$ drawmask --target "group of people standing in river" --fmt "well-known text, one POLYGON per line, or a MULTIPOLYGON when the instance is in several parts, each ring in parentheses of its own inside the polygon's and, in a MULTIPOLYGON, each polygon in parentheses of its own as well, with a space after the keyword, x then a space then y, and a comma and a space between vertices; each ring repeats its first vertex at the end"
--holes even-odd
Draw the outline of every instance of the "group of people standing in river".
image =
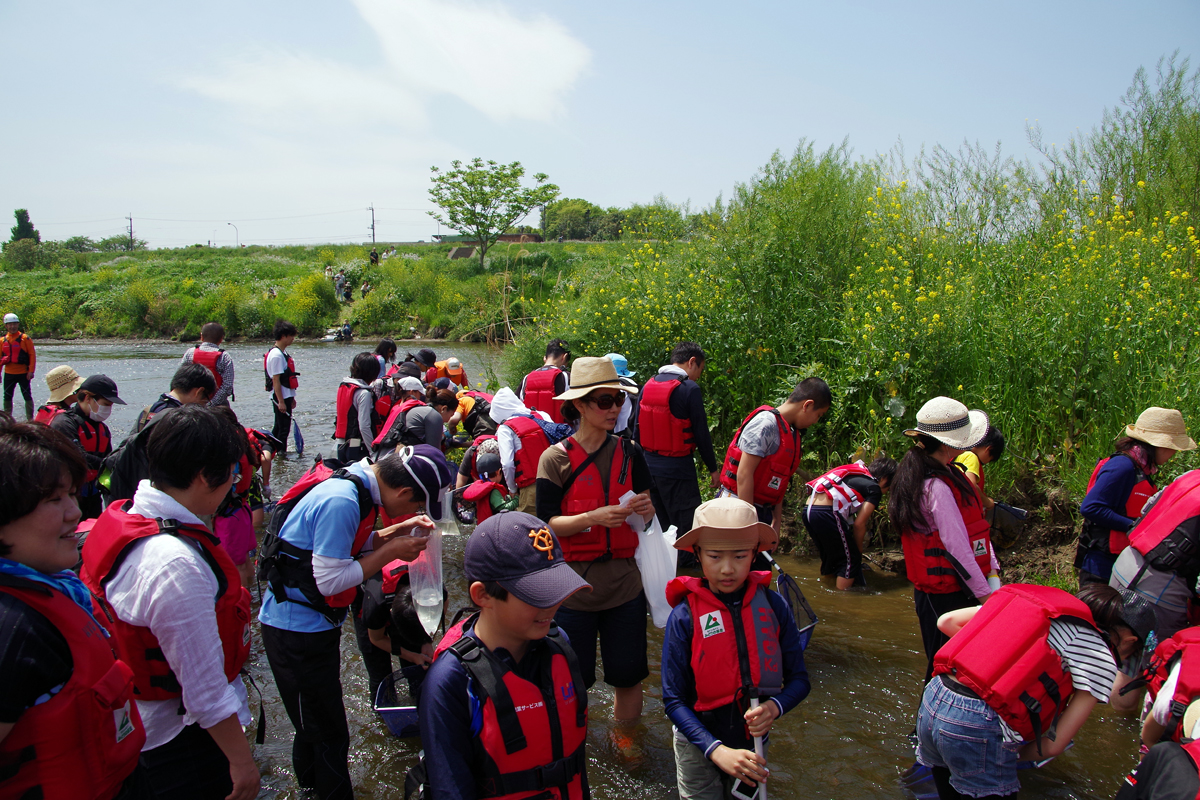
MULTIPOLYGON (((241 677, 251 638, 248 564, 257 550, 263 592, 259 634, 294 733, 292 756, 298 783, 323 798, 351 797, 349 733, 340 680, 340 634, 349 614, 374 693, 398 654, 420 699, 423 762, 412 778, 427 797, 589 797, 585 754, 587 693, 599 675, 614 689, 615 749, 635 751, 647 659, 647 598, 635 556, 647 529, 675 527, 682 575, 671 581, 661 672, 663 705, 673 724, 678 792, 685 798, 747 797, 767 778, 769 731, 811 688, 791 603, 768 587, 787 489, 800 464, 802 434, 830 409, 834 394, 820 377, 804 380, 779 407, 763 405, 747 414, 718 465, 698 384, 708 360, 700 345, 681 341, 658 371, 640 386, 620 354, 571 359, 567 343, 556 339, 519 387, 490 394, 470 387, 462 362, 422 349, 400 362, 392 341, 354 357, 337 393, 334 429, 338 460, 317 465, 278 498, 261 548, 230 545, 217 524, 224 510, 270 499, 269 456, 284 453, 301 374, 287 351, 297 331, 281 320, 262 367, 276 422, 272 432, 245 430, 220 402, 233 394, 233 366, 216 325, 185 356, 168 392, 143 412, 118 461, 84 443, 112 439, 103 420, 120 399, 115 381, 59 367, 47 374, 49 426, 0 420, 0 677, 13 691, 0 707, 0 797, 254 797, 261 783, 243 727, 252 722, 241 677), (406 572, 444 512, 478 523, 467 544, 464 564, 474 611, 434 644, 417 623, 406 572), (136 479, 129 494, 103 509, 101 467, 136 479), (703 503, 696 454, 717 496, 703 503), (466 447, 457 470, 444 454, 466 447), (85 505, 98 519, 81 525, 85 505)), ((1002 455, 1006 443, 984 414, 941 396, 921 407, 904 457, 837 466, 812 480, 801 518, 817 546, 830 587, 862 585, 861 559, 871 515, 887 493, 889 522, 900 534, 928 665, 915 733, 918 755, 942 798, 1014 796, 1018 763, 1061 754, 1098 702, 1133 711, 1147 682, 1143 739, 1149 756, 1121 792, 1157 800, 1198 794, 1200 654, 1187 619, 1200 563, 1200 473, 1189 472, 1159 492, 1151 478, 1175 451, 1194 449, 1178 411, 1148 408, 1097 468, 1084 501, 1078 596, 1053 588, 1002 584, 987 517, 984 466, 1002 455)))

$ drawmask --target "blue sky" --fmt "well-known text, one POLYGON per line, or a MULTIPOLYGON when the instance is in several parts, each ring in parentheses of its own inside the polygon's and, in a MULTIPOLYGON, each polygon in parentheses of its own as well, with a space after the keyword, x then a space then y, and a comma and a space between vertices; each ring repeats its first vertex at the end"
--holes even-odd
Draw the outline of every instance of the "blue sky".
POLYGON ((427 215, 429 167, 478 156, 546 172, 565 194, 608 206, 650 201, 657 194, 699 209, 746 180, 777 150, 790 153, 803 138, 823 149, 846 138, 856 154, 868 158, 901 142, 909 156, 939 143, 956 149, 965 139, 1026 158, 1025 123, 1039 122, 1049 143, 1091 129, 1128 88, 1135 70, 1177 50, 1200 67, 1200 2, 915 3, 853 2, 478 2, 474 0, 281 0, 191 3, 0 1, 0 73, 8 77, 0 135, 0 210, 26 207, 45 238, 119 233, 132 213, 136 234, 158 247, 233 241, 235 223, 243 243, 369 241, 367 205, 375 204, 380 240, 428 240, 439 228, 427 215))

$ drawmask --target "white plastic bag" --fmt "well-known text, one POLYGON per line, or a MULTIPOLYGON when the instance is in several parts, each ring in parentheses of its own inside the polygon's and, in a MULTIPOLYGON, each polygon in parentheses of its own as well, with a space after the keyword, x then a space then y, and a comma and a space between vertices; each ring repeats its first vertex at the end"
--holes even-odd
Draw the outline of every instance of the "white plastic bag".
POLYGON ((639 535, 639 543, 635 555, 635 560, 640 571, 644 590, 655 626, 659 628, 665 628, 672 608, 667 601, 665 592, 668 582, 676 576, 677 554, 674 545, 677 536, 675 526, 671 526, 664 533, 656 515, 639 535))

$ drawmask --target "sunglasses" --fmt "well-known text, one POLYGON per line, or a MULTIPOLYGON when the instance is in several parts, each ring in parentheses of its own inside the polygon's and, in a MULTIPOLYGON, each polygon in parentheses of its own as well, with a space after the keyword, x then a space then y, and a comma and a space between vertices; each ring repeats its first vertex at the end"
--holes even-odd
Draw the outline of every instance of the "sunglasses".
POLYGON ((626 399, 626 394, 623 392, 615 394, 605 394, 587 397, 588 402, 594 403, 600 410, 607 410, 615 406, 619 408, 623 405, 626 399))

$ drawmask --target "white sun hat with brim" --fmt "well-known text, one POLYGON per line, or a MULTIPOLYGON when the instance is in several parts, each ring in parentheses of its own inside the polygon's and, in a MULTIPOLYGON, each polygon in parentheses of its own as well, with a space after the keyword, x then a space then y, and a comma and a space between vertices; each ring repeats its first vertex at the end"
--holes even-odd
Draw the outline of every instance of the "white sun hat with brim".
POLYGON ((624 391, 630 394, 638 394, 638 388, 625 385, 620 380, 615 366, 608 358, 582 357, 574 362, 570 374, 570 389, 554 397, 555 400, 571 400, 584 397, 596 389, 607 388, 624 391))
POLYGON ((927 401, 916 414, 917 424, 916 428, 903 431, 906 436, 915 437, 919 434, 925 434, 951 447, 962 450, 968 450, 978 445, 984 439, 990 426, 987 414, 980 410, 970 410, 962 403, 949 397, 939 396, 927 401))
POLYGON ((1197 443, 1188 436, 1182 414, 1179 410, 1157 407, 1151 407, 1142 412, 1135 423, 1126 427, 1126 435, 1156 447, 1161 447, 1181 451, 1188 451, 1196 449, 1197 443))
POLYGON ((730 550, 771 549, 776 543, 778 538, 772 526, 759 521, 755 507, 735 496, 722 496, 701 504, 695 511, 692 529, 676 540, 674 548, 690 552, 696 546, 714 550, 730 550))

